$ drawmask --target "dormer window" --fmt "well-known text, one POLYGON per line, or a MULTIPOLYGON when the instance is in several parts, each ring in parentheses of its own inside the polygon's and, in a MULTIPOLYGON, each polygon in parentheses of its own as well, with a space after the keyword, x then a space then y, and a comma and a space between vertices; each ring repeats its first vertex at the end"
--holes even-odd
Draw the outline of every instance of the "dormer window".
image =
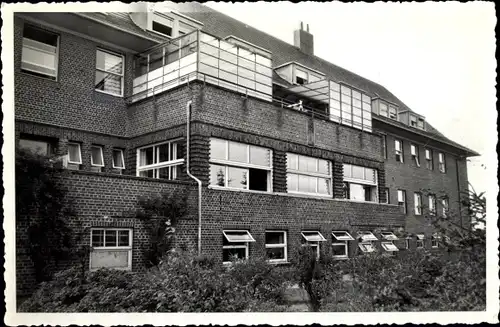
POLYGON ((296 69, 295 79, 295 83, 298 84, 303 85, 308 83, 308 76, 307 72, 303 71, 299 69, 296 69))
POLYGON ((152 31, 163 35, 171 38, 175 38, 189 33, 197 28, 201 28, 202 24, 188 17, 178 13, 174 12, 155 12, 149 14, 148 23, 147 28, 152 31))
POLYGON ((325 78, 325 75, 318 71, 308 67, 296 62, 292 62, 281 65, 275 68, 276 73, 281 77, 291 83, 297 85, 302 85, 311 83, 326 79, 325 78))
POLYGON ((396 120, 397 120, 397 108, 393 106, 389 105, 389 118, 396 120))
POLYGON ((152 23, 152 27, 153 31, 169 36, 172 36, 173 28, 172 30, 173 21, 167 21, 168 23, 168 25, 159 23, 160 22, 154 21, 152 23))
POLYGON ((398 116, 398 111, 396 106, 388 103, 382 100, 378 100, 378 112, 380 116, 382 116, 397 120, 398 116))
POLYGON ((424 125, 424 119, 415 115, 410 115, 410 126, 416 128, 424 130, 425 129, 424 125))

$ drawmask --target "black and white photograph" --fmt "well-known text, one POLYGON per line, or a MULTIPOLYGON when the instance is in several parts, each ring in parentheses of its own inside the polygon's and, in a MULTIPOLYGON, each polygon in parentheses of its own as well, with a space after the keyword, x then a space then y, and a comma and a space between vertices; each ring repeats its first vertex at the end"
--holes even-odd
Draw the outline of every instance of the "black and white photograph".
POLYGON ((319 324, 436 323, 498 323, 499 306, 497 136, 495 6, 493 2, 373 2, 175 2, 2 4, 3 160, 6 324, 110 325, 177 324, 319 324))

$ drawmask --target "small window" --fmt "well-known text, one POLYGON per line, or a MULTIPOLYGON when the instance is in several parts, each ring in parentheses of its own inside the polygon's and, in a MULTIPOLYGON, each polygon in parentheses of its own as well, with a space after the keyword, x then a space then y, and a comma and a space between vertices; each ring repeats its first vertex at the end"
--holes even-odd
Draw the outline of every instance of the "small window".
POLYGON ((440 236, 436 234, 434 234, 433 236, 432 234, 431 241, 431 247, 434 248, 438 248, 439 246, 439 242, 440 236))
POLYGON ((378 240, 372 232, 368 231, 358 231, 358 238, 362 241, 360 242, 376 241, 378 240))
POLYGON ((403 155, 403 146, 402 141, 398 140, 395 140, 395 158, 397 162, 401 162, 402 163, 404 162, 403 155))
POLYGON ((316 231, 302 231, 301 234, 303 238, 303 246, 310 246, 316 253, 316 257, 318 261, 320 257, 320 242, 326 241, 326 240, 320 232, 316 231))
POLYGON ((346 231, 332 231, 332 235, 334 238, 335 239, 339 241, 350 241, 355 239, 346 231))
POLYGON ((274 263, 283 262, 287 262, 287 246, 286 231, 265 231, 265 242, 266 254, 269 262, 276 262, 274 263))
POLYGON ((113 149, 112 164, 113 168, 118 169, 125 169, 125 165, 124 160, 123 150, 119 149, 113 149))
POLYGON ((21 65, 21 71, 38 76, 55 80, 57 79, 58 69, 58 35, 29 25, 25 25, 23 31, 23 37, 21 65))
POLYGON ((429 214, 432 215, 436 215, 436 199, 435 195, 430 195, 428 196, 429 204, 429 214))
POLYGON ((417 146, 413 144, 410 145, 412 159, 417 167, 420 167, 419 156, 419 151, 417 146))
POLYGON ((79 143, 68 143, 68 164, 75 164, 77 165, 82 164, 81 155, 81 148, 79 143))
POLYGON ((403 190, 397 190, 398 200, 398 206, 402 207, 405 214, 407 213, 406 198, 406 192, 403 190))
POLYGON ((153 31, 169 36, 172 36, 172 28, 171 26, 167 26, 163 24, 153 21, 152 23, 152 27, 153 31))
POLYGON ((389 117, 388 116, 388 108, 387 104, 386 104, 382 102, 380 102, 379 107, 379 111, 381 116, 389 117))
POLYGON ((399 239, 394 233, 390 232, 381 232, 381 236, 386 240, 391 241, 399 240, 399 239))
POLYGON ((295 70, 296 78, 296 84, 303 85, 308 83, 308 73, 299 69, 296 68, 295 70))
POLYGON ((389 118, 396 120, 397 120, 397 108, 393 106, 389 106, 389 118))
POLYGON ((375 252, 375 247, 373 243, 371 242, 363 242, 358 244, 359 249, 364 253, 368 253, 375 252))
POLYGON ((432 151, 429 149, 425 149, 426 167, 426 169, 431 170, 433 170, 433 166, 432 151))
POLYGON ((91 165, 93 166, 100 167, 104 167, 103 150, 101 146, 91 146, 91 165))
POLYGON ((332 257, 336 259, 339 259, 348 258, 348 242, 354 240, 354 238, 346 231, 332 231, 332 257))
POLYGON ((392 242, 382 242, 381 244, 383 249, 388 252, 395 252, 399 251, 399 250, 396 245, 392 242))
POLYGON ((255 242, 255 240, 250 233, 246 230, 224 230, 223 233, 223 263, 226 264, 230 263, 236 260, 246 260, 249 255, 249 242, 255 242))
POLYGON ((422 249, 424 248, 424 244, 425 236, 424 234, 417 234, 417 236, 416 245, 417 249, 422 249))
POLYGON ((446 173, 445 154, 440 152, 438 155, 439 161, 439 171, 443 173, 446 173))
POLYGON ((448 200, 447 198, 443 198, 441 201, 442 207, 442 216, 446 218, 447 216, 447 215, 449 208, 448 200))
POLYGON ((114 95, 123 96, 124 66, 124 61, 123 56, 99 49, 96 51, 96 62, 95 85, 95 89, 98 91, 114 95))
POLYGON ((412 238, 408 237, 405 239, 405 249, 408 250, 410 249, 410 245, 411 239, 412 238))
POLYGON ((415 215, 420 215, 422 214, 421 210, 422 206, 422 197, 420 193, 414 193, 414 207, 415 215))
POLYGON ((132 229, 112 228, 93 228, 91 231, 91 241, 92 249, 90 259, 90 269, 93 270, 101 268, 110 268, 124 270, 131 270, 132 258, 132 229))
POLYGON ((411 127, 415 127, 416 129, 417 125, 417 117, 413 115, 410 115, 410 125, 411 127))

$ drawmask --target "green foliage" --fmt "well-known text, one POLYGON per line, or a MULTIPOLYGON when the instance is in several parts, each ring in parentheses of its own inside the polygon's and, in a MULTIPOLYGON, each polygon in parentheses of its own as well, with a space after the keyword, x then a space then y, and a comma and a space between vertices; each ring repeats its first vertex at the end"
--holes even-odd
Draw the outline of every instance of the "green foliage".
POLYGON ((185 215, 187 210, 187 197, 186 192, 176 192, 172 193, 166 192, 154 197, 139 197, 139 204, 142 209, 137 210, 136 215, 146 226, 149 232, 150 240, 150 248, 146 255, 149 266, 157 266, 165 255, 173 248, 175 241, 175 227, 179 219, 185 215))
POLYGON ((16 218, 18 226, 26 227, 28 235, 26 245, 29 251, 30 257, 34 265, 36 281, 40 282, 51 278, 51 272, 55 266, 75 252, 74 244, 76 235, 68 225, 68 221, 74 217, 71 204, 66 198, 66 191, 58 181, 68 172, 55 168, 56 164, 55 158, 38 155, 23 149, 16 149, 16 218))

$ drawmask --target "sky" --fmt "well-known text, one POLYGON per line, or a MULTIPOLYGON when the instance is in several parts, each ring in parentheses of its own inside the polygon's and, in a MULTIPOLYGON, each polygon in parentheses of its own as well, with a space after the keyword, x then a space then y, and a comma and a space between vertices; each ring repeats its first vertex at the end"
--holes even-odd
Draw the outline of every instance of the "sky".
POLYGON ((301 21, 309 25, 309 30, 314 36, 314 51, 315 55, 384 86, 413 110, 421 115, 448 138, 480 153, 480 157, 470 158, 468 165, 469 181, 477 192, 487 191, 491 178, 496 177, 497 163, 495 147, 497 142, 496 123, 495 71, 496 67, 494 29, 496 21, 493 3, 477 2, 460 3, 456 2, 434 3, 378 3, 301 2, 296 4, 289 2, 260 2, 254 3, 239 3, 207 2, 208 6, 293 45, 293 31, 299 28, 301 21))

